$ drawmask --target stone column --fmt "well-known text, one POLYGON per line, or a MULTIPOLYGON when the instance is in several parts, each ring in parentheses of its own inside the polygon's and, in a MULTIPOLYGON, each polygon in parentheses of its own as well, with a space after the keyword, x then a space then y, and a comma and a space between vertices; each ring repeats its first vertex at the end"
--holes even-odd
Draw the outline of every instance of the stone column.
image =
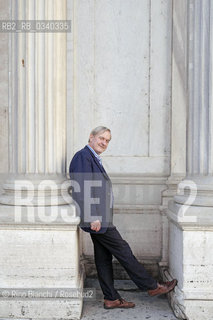
MULTIPOLYGON (((0 318, 7 318, 58 319, 75 319, 80 318, 82 306, 82 299, 79 295, 75 300, 71 296, 73 289, 81 289, 83 285, 83 279, 81 269, 79 265, 79 242, 78 227, 79 219, 75 213, 75 208, 67 191, 69 183, 66 176, 66 79, 66 33, 13 33, 10 38, 9 97, 9 173, 8 178, 3 187, 4 191, 0 198, 0 278, 1 288, 5 288, 8 293, 7 299, 0 297, 0 318)), ((12 20, 66 20, 66 0, 27 0, 11 1, 12 20)))
POLYGON ((187 23, 187 1, 183 0, 173 1, 172 26, 172 79, 171 112, 171 158, 170 175, 167 181, 167 188, 162 195, 162 203, 161 210, 163 223, 162 234, 163 243, 162 250, 162 257, 160 263, 159 262, 160 269, 163 273, 168 267, 168 219, 167 214, 168 202, 173 199, 177 191, 177 184, 186 176, 186 121, 187 99, 187 31, 185 27, 187 23))
POLYGON ((164 275, 168 278, 171 276, 178 279, 178 286, 170 296, 173 308, 177 316, 182 319, 211 319, 213 312, 213 296, 212 291, 213 279, 212 275, 213 271, 213 184, 212 148, 213 148, 212 138, 213 122, 212 114, 213 109, 212 100, 212 36, 213 0, 201 1, 190 0, 188 3, 187 13, 188 21, 186 25, 188 37, 188 53, 187 104, 188 105, 187 138, 186 151, 187 149, 186 170, 186 176, 184 181, 180 182, 177 194, 169 204, 168 215, 170 222, 169 245, 169 272, 164 275))

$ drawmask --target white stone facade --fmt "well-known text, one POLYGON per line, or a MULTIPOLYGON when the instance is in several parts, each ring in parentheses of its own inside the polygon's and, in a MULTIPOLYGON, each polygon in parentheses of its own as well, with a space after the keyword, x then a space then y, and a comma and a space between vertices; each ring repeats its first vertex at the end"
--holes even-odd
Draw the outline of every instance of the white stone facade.
MULTIPOLYGON (((0 236, 1 240, 0 261, 0 281, 2 288, 17 288, 25 290, 29 288, 82 288, 83 275, 80 256, 88 266, 93 256, 93 249, 88 234, 79 232, 74 206, 64 201, 60 186, 66 179, 69 163, 74 153, 86 144, 91 129, 98 125, 106 125, 112 129, 112 140, 103 158, 104 166, 112 178, 115 200, 114 221, 123 236, 129 243, 138 259, 151 268, 159 266, 163 277, 168 278, 172 276, 178 278, 178 286, 170 297, 171 304, 179 319, 211 319, 213 311, 212 282, 212 205, 212 55, 212 0, 97 0, 31 0, 27 2, 23 0, 12 1, 0 0, 0 19, 67 19, 72 21, 72 32, 67 34, 0 33, 0 95, 1 99, 0 110, 0 165, 2 194, 0 198, 0 236), (31 180, 37 196, 29 203, 20 203, 17 194, 19 186, 13 182, 26 179, 31 180), (41 193, 40 186, 44 179, 53 181, 53 203, 48 192, 41 193), (47 224, 41 221, 42 207, 49 215, 59 209, 57 218, 47 224), (183 183, 179 183, 179 193, 175 192, 178 184, 184 177, 191 190, 192 202, 187 202, 188 196, 183 183), (21 222, 13 221, 22 204, 21 222), (67 222, 63 218, 63 212, 70 214, 67 222), (34 210, 35 220, 26 215, 34 210)), ((0 318, 38 318, 75 319, 81 317, 82 299, 72 300, 54 299, 22 302, 11 298, 6 302, 0 297, 0 318)))
MULTIPOLYGON (((211 319, 213 312, 212 287, 212 233, 213 229, 212 220, 212 118, 212 7, 212 1, 195 1, 189 0, 185 6, 186 17, 185 40, 179 42, 186 50, 187 54, 179 56, 179 63, 186 64, 187 77, 182 77, 182 86, 185 90, 185 99, 187 108, 186 135, 186 175, 184 180, 179 184, 178 193, 169 204, 167 213, 169 218, 170 231, 169 240, 169 267, 170 275, 178 278, 179 282, 175 292, 171 294, 171 302, 177 317, 193 320, 198 318, 203 319, 211 319)), ((175 4, 174 9, 174 32, 178 35, 183 28, 183 22, 181 16, 181 6, 175 4)), ((174 50, 176 65, 177 61, 178 46, 174 50)), ((184 74, 179 66, 179 76, 184 74)))

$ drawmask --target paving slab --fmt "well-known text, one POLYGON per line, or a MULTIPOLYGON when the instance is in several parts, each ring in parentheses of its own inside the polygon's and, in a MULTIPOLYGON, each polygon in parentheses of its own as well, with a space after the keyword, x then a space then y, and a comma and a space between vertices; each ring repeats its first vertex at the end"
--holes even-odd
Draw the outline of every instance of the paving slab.
POLYGON ((117 309, 107 310, 103 308, 103 295, 97 280, 95 279, 87 279, 85 283, 85 287, 90 288, 94 288, 96 291, 96 299, 92 301, 86 300, 85 299, 84 303, 81 320, 123 320, 143 320, 147 319, 154 320, 177 320, 172 311, 170 307, 167 299, 165 295, 157 297, 151 297, 145 292, 140 291, 131 281, 127 280, 121 280, 115 281, 115 286, 118 291, 122 297, 126 300, 134 302, 136 304, 135 308, 127 309, 117 309))

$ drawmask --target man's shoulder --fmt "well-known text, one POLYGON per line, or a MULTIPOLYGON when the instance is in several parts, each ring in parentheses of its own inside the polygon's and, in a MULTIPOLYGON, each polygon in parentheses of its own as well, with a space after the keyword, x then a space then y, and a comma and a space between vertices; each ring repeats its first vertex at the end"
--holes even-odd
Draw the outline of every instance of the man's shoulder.
POLYGON ((84 147, 84 148, 75 153, 70 163, 69 170, 70 174, 72 172, 91 172, 92 170, 92 156, 88 148, 89 147, 84 147))
POLYGON ((85 146, 85 147, 75 153, 73 157, 73 160, 79 158, 85 157, 89 159, 91 158, 91 154, 87 146, 85 146))

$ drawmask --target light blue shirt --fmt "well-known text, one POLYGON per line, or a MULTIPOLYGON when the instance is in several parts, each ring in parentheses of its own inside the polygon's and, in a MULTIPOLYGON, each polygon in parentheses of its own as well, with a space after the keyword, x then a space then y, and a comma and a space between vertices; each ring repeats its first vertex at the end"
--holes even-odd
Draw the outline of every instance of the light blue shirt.
POLYGON ((87 146, 92 152, 95 156, 101 165, 102 167, 102 160, 100 156, 93 150, 95 149, 92 149, 88 144, 87 146))

